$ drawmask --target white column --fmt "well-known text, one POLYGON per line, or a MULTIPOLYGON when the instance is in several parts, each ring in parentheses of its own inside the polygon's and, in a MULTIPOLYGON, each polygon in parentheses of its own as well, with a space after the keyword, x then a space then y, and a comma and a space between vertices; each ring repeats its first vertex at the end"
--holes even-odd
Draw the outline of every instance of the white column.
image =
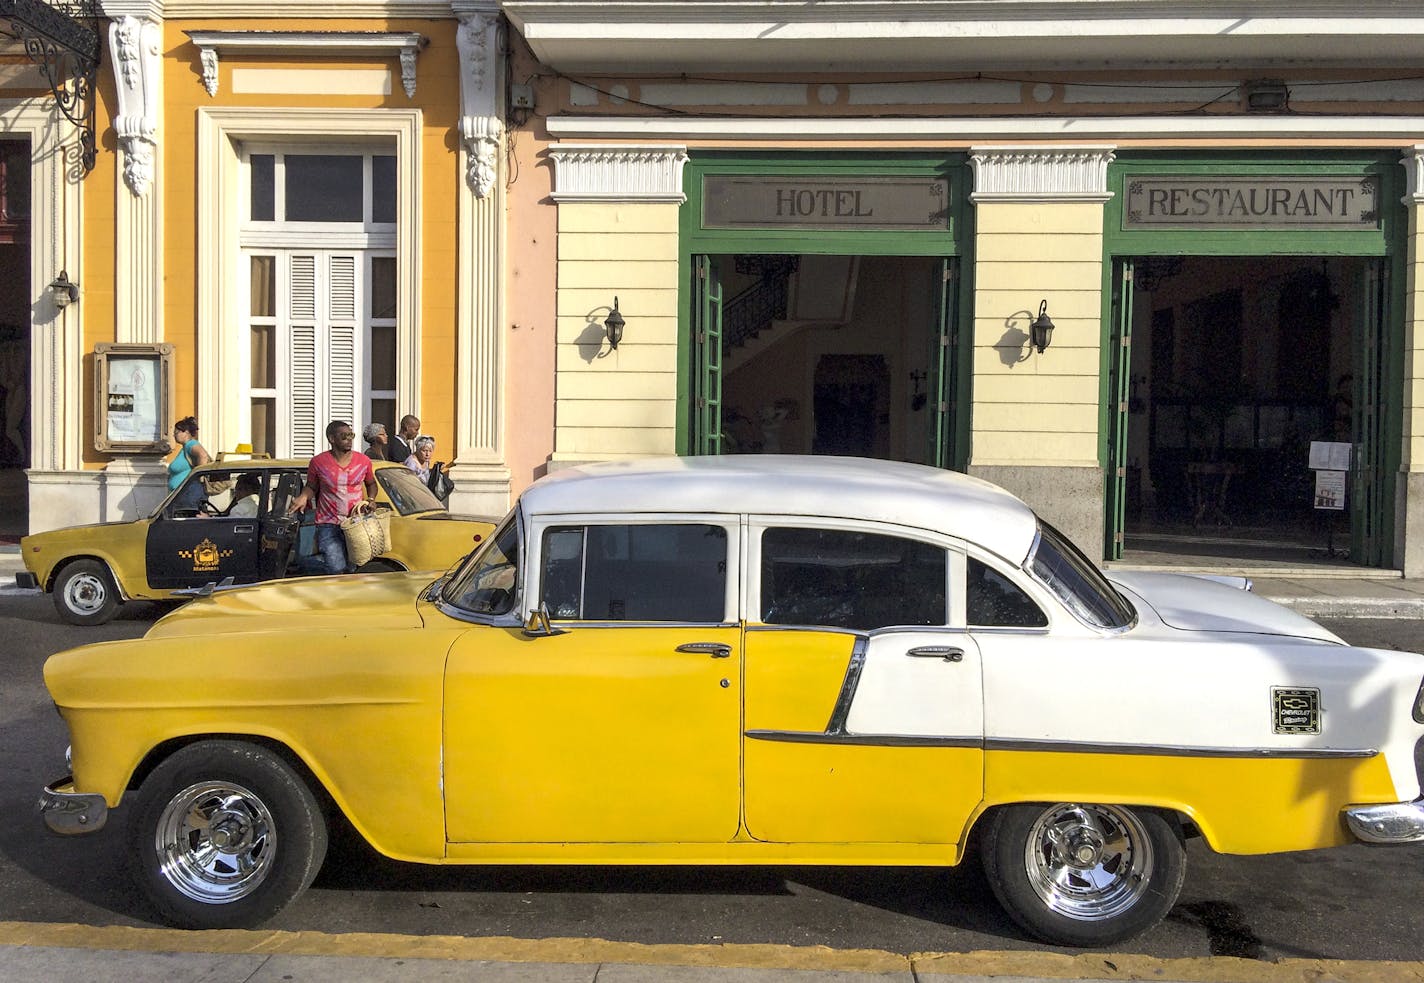
POLYGON ((494 0, 452 0, 452 9, 460 23, 456 41, 460 57, 462 186, 458 199, 457 403, 456 412, 457 488, 452 497, 451 510, 499 514, 508 506, 511 478, 504 456, 504 404, 505 382, 504 307, 505 208, 503 103, 505 90, 500 39, 500 4, 494 0))
POLYGON ((123 179, 116 187, 115 218, 115 340, 121 342, 157 342, 163 338, 162 190, 160 157, 158 153, 159 117, 163 100, 161 43, 162 39, 161 7, 147 0, 106 0, 105 13, 114 19, 110 26, 110 46, 119 108, 113 122, 121 153, 123 179))

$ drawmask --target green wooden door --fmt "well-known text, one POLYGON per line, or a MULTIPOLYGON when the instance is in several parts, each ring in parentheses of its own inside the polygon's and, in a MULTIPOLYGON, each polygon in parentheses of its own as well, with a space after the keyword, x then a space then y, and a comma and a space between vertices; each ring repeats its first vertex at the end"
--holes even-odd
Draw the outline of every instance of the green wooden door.
POLYGON ((1388 361, 1389 268, 1385 259, 1373 258, 1365 270, 1361 313, 1356 322, 1354 342, 1356 371, 1353 379, 1351 435, 1353 446, 1350 477, 1351 557, 1355 562, 1370 566, 1383 565, 1389 553, 1383 519, 1388 503, 1386 499, 1384 374, 1382 368, 1388 361))
POLYGON ((716 264, 709 255, 694 256, 692 348, 693 360, 691 376, 693 387, 690 449, 694 455, 714 455, 722 453, 722 334, 723 294, 716 264))
POLYGON ((1108 360, 1108 388, 1106 414, 1108 445, 1106 477, 1107 526, 1105 532, 1105 554, 1107 559, 1121 559, 1123 555, 1126 503, 1128 401, 1131 363, 1131 328, 1133 316, 1133 260, 1128 257, 1113 260, 1113 267, 1108 360))
POLYGON ((957 260, 951 256, 941 259, 938 308, 929 339, 928 386, 930 416, 928 421, 925 463, 938 468, 950 468, 954 461, 952 443, 958 413, 957 398, 958 391, 957 326, 957 260))

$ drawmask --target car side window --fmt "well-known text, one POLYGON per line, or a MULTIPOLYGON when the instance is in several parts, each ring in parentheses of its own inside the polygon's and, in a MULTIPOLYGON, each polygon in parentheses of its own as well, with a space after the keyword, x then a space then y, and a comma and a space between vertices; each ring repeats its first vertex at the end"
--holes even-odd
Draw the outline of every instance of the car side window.
POLYGON ((800 528, 774 528, 765 530, 761 539, 761 618, 767 624, 801 624, 864 630, 903 625, 944 625, 947 619, 947 550, 901 537, 862 532, 800 528))
POLYGON ((968 625, 980 627, 1001 627, 1036 628, 1047 627, 1048 619, 1040 607, 1020 588, 1005 576, 981 561, 970 556, 967 562, 966 604, 968 625))
POLYGON ((724 527, 701 524, 631 524, 550 527, 543 535, 541 597, 552 619, 598 621, 721 623, 725 618, 728 538, 724 527))

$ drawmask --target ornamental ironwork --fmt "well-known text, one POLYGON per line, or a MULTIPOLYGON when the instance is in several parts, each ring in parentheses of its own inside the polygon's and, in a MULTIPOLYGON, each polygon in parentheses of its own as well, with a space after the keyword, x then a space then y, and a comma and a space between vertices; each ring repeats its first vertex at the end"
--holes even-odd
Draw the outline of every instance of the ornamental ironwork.
POLYGON ((95 107, 97 76, 102 54, 102 41, 98 25, 103 15, 98 0, 0 0, 0 30, 23 44, 27 55, 41 70, 61 112, 79 131, 79 161, 85 174, 93 169, 96 160, 95 107))

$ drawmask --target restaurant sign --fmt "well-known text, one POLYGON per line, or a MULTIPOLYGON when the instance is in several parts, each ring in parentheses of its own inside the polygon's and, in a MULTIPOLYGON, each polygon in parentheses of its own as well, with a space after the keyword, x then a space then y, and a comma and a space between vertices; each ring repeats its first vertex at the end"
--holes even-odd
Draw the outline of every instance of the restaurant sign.
POLYGON ((879 176, 835 178, 799 178, 781 175, 706 175, 703 179, 703 227, 707 229, 770 229, 904 231, 943 231, 949 228, 948 182, 943 179, 879 176))
POLYGON ((1301 176, 1269 177, 1247 176, 1204 177, 1200 176, 1137 176, 1129 177, 1122 225, 1124 230, 1309 230, 1368 231, 1380 228, 1379 187, 1377 177, 1301 176))

